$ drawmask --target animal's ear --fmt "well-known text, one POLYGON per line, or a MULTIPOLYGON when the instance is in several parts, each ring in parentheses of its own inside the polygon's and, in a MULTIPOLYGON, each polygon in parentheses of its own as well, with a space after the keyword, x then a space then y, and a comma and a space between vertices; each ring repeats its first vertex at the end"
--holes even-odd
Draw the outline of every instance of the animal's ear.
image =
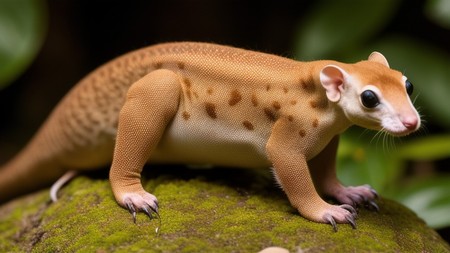
POLYGON ((369 61, 377 62, 384 65, 389 68, 389 64, 387 60, 384 56, 384 55, 380 53, 375 51, 370 54, 368 58, 369 61))
POLYGON ((323 87, 325 88, 327 97, 330 101, 335 102, 339 101, 341 96, 341 92, 343 91, 346 78, 348 74, 345 70, 335 65, 327 65, 321 70, 320 75, 320 81, 323 87))

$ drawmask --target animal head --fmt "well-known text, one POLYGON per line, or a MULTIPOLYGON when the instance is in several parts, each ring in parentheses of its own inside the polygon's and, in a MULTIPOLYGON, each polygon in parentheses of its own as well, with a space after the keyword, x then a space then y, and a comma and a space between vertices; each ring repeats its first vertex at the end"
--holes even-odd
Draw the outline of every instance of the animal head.
POLYGON ((352 123, 366 128, 380 131, 381 130, 395 136, 402 136, 410 134, 420 128, 420 117, 412 103, 410 97, 413 91, 413 85, 408 79, 399 72, 390 68, 386 59, 381 53, 373 52, 366 61, 362 61, 354 64, 344 64, 328 65, 323 68, 320 73, 320 80, 322 85, 325 89, 327 98, 332 102, 337 104, 343 111, 346 116, 352 123))

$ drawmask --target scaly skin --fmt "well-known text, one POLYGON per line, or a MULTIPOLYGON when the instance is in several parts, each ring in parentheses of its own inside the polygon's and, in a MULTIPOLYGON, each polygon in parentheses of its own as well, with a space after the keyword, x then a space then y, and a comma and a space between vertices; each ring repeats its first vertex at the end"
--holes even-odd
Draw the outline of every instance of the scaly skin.
POLYGON ((141 170, 146 162, 202 164, 256 168, 273 166, 276 177, 293 206, 306 218, 316 222, 331 223, 336 230, 336 223, 349 223, 355 228, 355 206, 365 204, 377 209, 375 202, 376 194, 369 186, 345 187, 336 179, 335 156, 339 134, 354 124, 399 136, 408 134, 420 128, 420 119, 409 98, 405 86, 407 82, 400 72, 390 69, 384 56, 374 52, 367 61, 350 64, 328 61, 300 62, 267 54, 205 43, 167 43, 146 48, 129 53, 102 66, 81 80, 63 99, 25 149, 0 170, 0 202, 52 183, 67 171, 93 169, 111 163, 110 179, 113 192, 118 204, 134 213, 142 211, 150 215, 158 210, 157 198, 144 190, 140 181, 141 170), (375 95, 379 104, 368 106, 361 94, 369 89, 375 95), (339 206, 328 204, 320 195, 331 197, 340 202, 339 206))

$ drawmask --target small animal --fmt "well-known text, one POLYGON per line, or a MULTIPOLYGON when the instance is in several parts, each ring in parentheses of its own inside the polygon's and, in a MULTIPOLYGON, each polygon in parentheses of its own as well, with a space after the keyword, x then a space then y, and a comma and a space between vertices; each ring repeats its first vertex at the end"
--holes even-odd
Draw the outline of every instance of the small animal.
POLYGON ((349 64, 328 60, 302 62, 263 53, 214 44, 181 42, 155 45, 128 53, 103 65, 85 77, 65 96, 27 146, 14 158, 0 169, 0 201, 2 202, 52 183, 69 171, 57 185, 73 175, 72 171, 90 170, 111 164, 110 179, 112 190, 119 205, 129 210, 135 219, 136 212, 144 212, 151 217, 158 209, 157 198, 143 188, 140 178, 143 167, 147 162, 162 163, 206 164, 250 168, 272 168, 276 179, 294 208, 305 218, 312 221, 331 224, 336 231, 338 223, 347 223, 355 228, 356 206, 363 205, 378 209, 376 202, 377 193, 369 186, 345 187, 336 177, 335 164, 339 135, 352 125, 385 132, 395 136, 405 136, 419 129, 421 120, 409 97, 413 91, 413 84, 401 73, 390 68, 384 56, 377 52, 371 53, 367 60, 349 64), (339 205, 328 204, 322 197, 332 198, 338 201, 339 205))

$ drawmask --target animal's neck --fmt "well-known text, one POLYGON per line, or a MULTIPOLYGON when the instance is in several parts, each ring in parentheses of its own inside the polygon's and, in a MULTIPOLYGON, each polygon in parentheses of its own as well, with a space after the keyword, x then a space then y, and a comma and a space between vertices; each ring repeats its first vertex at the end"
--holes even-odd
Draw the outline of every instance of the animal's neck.
POLYGON ((320 80, 320 73, 323 68, 328 65, 336 65, 342 67, 347 64, 343 64, 335 61, 324 60, 307 63, 311 65, 309 73, 304 75, 306 79, 314 80, 316 87, 320 87, 320 95, 323 96, 323 99, 328 101, 328 106, 325 113, 322 114, 322 121, 327 122, 324 127, 324 130, 334 134, 340 134, 354 124, 348 119, 348 118, 345 112, 345 108, 343 106, 340 102, 332 102, 327 99, 325 90, 322 87, 320 80))

